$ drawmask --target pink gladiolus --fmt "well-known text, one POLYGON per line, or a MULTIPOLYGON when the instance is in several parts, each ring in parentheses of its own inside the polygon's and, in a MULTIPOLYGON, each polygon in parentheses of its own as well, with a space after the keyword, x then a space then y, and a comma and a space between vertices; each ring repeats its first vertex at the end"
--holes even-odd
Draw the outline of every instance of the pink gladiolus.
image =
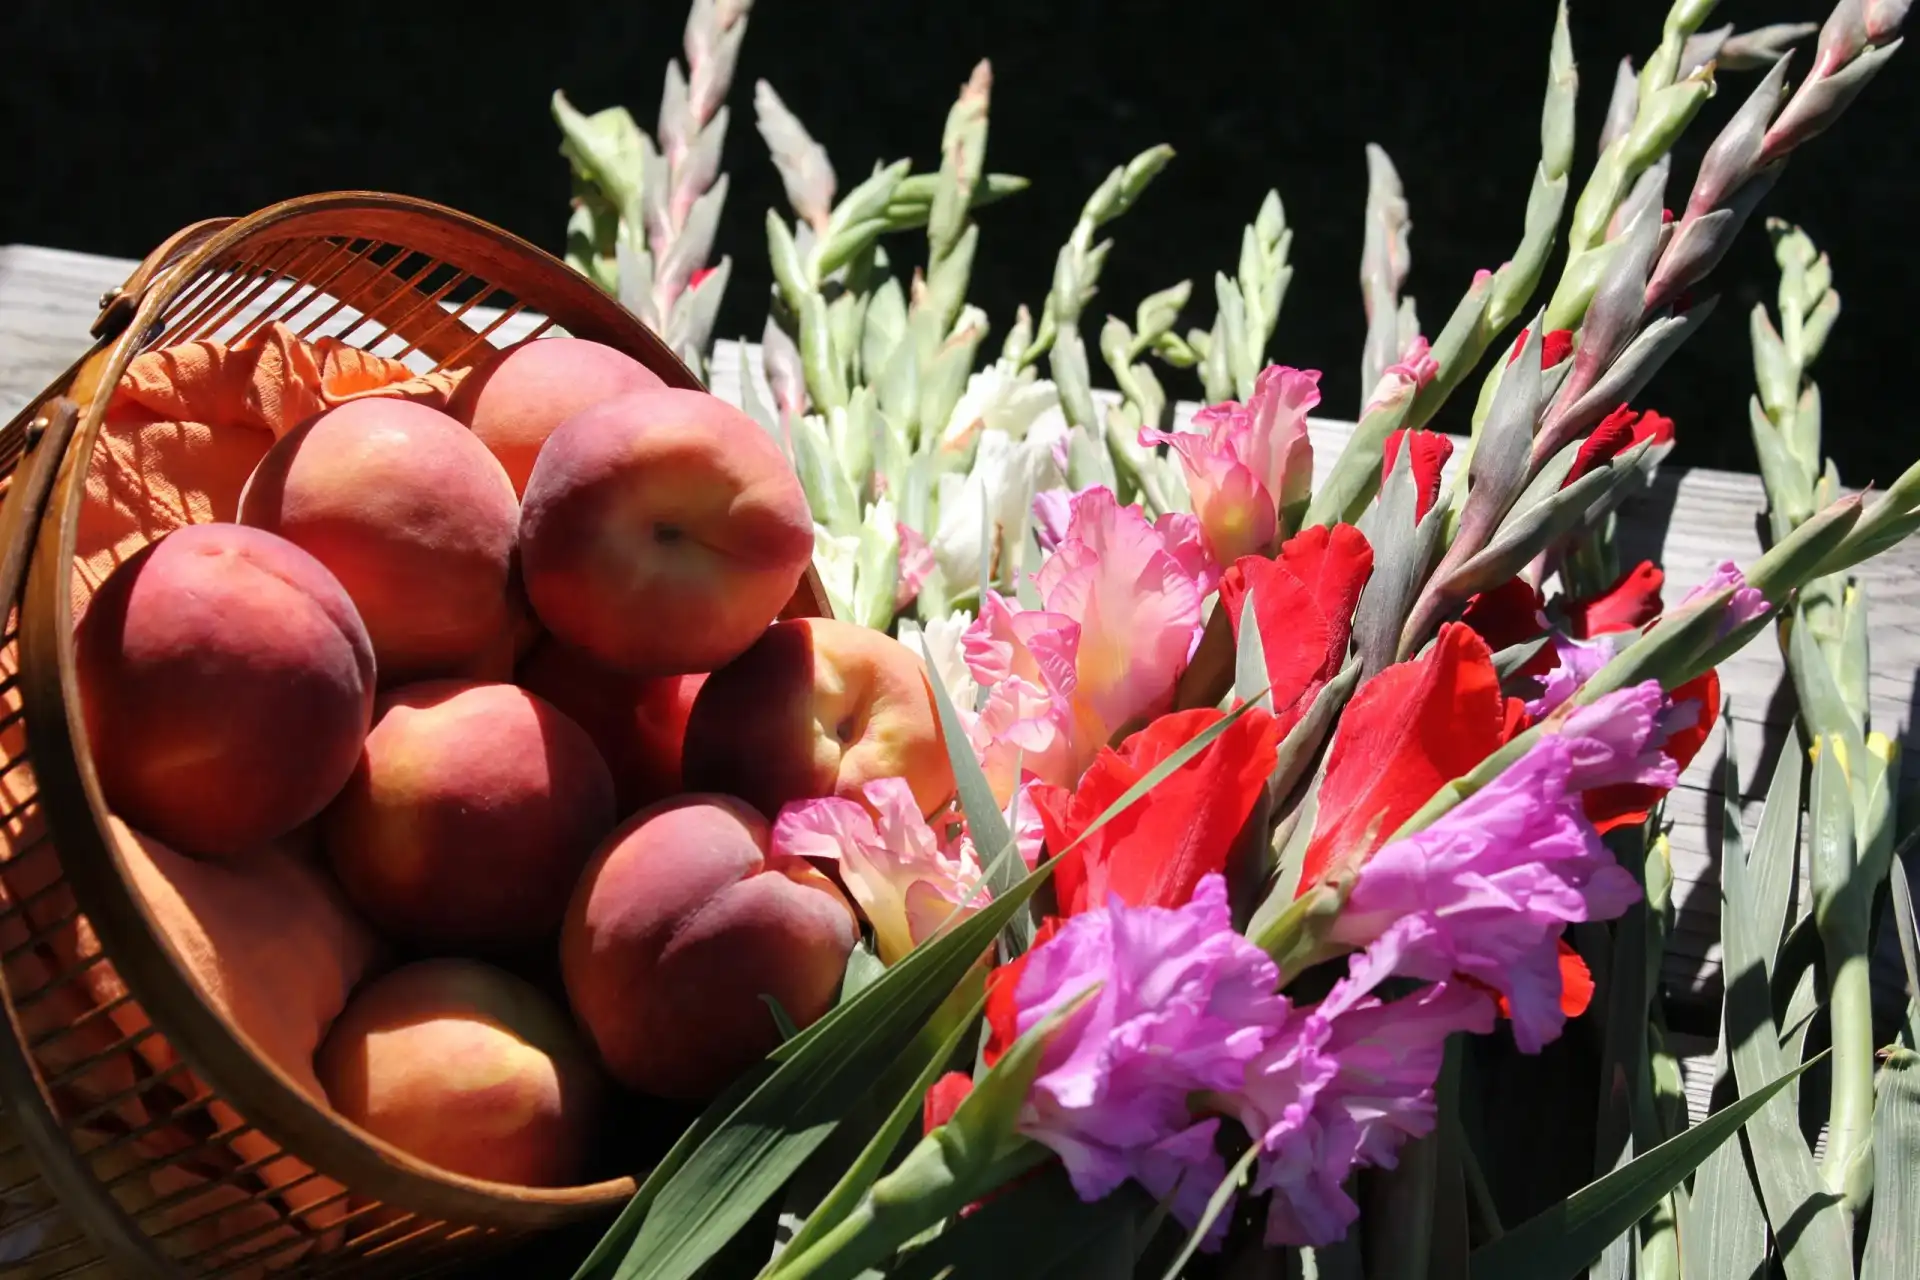
POLYGON ((1180 454, 1194 508, 1215 561, 1224 566, 1248 554, 1271 554, 1278 539, 1280 509, 1307 500, 1311 483, 1312 459, 1307 429, 1308 412, 1319 403, 1319 372, 1274 365, 1259 374, 1253 394, 1245 404, 1226 402, 1202 409, 1193 416, 1191 430, 1171 432, 1142 429, 1138 438, 1142 445, 1166 443, 1180 454))
MULTIPOLYGON (((1288 1015, 1288 1000, 1274 993, 1278 970, 1267 954, 1231 928, 1224 877, 1213 873, 1200 881, 1190 902, 1182 908, 1128 907, 1118 900, 1074 917, 1027 955, 1014 990, 1015 1034, 1024 1034, 1061 1006, 1088 997, 1053 1034, 1019 1121, 1019 1130, 1059 1154, 1077 1194, 1088 1202, 1106 1196, 1131 1176, 1157 1198, 1173 1191, 1173 1217, 1192 1227, 1226 1172, 1212 1139, 1220 1121, 1194 1117, 1189 1095, 1238 1091, 1245 1069, 1288 1015)), ((1217 1245, 1227 1225, 1223 1214, 1209 1242, 1217 1245)))
POLYGON ((1603 845, 1583 809, 1582 792, 1625 783, 1671 787, 1677 776, 1673 761, 1662 754, 1667 701, 1657 683, 1649 682, 1607 695, 1573 714, 1494 780, 1422 831, 1382 846, 1364 863, 1331 937, 1356 948, 1370 945, 1398 922, 1415 919, 1426 926, 1404 944, 1397 966, 1405 975, 1437 981, 1460 974, 1505 997, 1518 1047, 1531 1054, 1558 1035, 1566 1017, 1561 1006, 1560 939, 1568 923, 1617 917, 1640 896, 1638 884, 1603 845))
POLYGON ((863 789, 869 808, 850 800, 832 797, 791 803, 781 811, 772 830, 771 847, 780 853, 838 863, 841 879, 873 930, 879 959, 891 966, 940 928, 963 903, 971 913, 991 899, 979 886, 983 872, 971 843, 964 836, 943 841, 926 822, 905 779, 890 778, 871 781, 863 789))
POLYGON ((1200 638, 1201 602, 1215 571, 1193 535, 1191 522, 1165 517, 1157 528, 1135 507, 1121 507, 1110 491, 1100 487, 1074 496, 1065 536, 1034 579, 1044 608, 1024 611, 991 592, 964 640, 969 669, 990 695, 971 731, 973 745, 1002 804, 1025 775, 1070 788, 1103 745, 1123 726, 1169 709, 1176 680, 1200 638))

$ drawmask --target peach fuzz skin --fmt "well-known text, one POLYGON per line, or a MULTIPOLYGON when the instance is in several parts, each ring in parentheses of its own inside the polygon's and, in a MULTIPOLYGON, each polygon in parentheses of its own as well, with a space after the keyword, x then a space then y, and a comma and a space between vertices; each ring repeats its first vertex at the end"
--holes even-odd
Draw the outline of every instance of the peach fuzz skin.
POLYGON ((561 423, 575 414, 612 397, 664 387, 662 380, 638 361, 604 344, 573 338, 529 339, 504 350, 461 380, 447 411, 466 426, 501 462, 517 495, 523 494, 541 446, 561 423))
POLYGON ((323 846, 351 901, 389 936, 435 950, 514 947, 550 936, 560 923, 577 873, 616 819, 613 781, 586 731, 544 701, 512 685, 433 680, 382 695, 360 765, 322 821, 323 846))
POLYGON ((665 802, 630 819, 603 844, 579 882, 562 931, 561 960, 569 1001, 611 1076, 629 1087, 667 1099, 702 1100, 716 1094, 779 1044, 779 1033, 763 994, 772 996, 800 1028, 810 1024, 833 1006, 857 932, 853 911, 831 880, 803 859, 768 856, 769 825, 761 816, 730 796, 688 795, 665 802))
POLYGON ((355 603, 372 639, 383 688, 468 670, 510 624, 509 577, 518 515, 512 486, 496 458, 452 417, 425 406, 395 399, 367 398, 325 411, 277 441, 256 470, 241 497, 240 522, 279 534, 310 552, 334 573, 355 603))
POLYGON ((525 492, 520 523, 521 568, 535 613, 550 632, 614 669, 648 677, 711 671, 744 651, 790 600, 813 554, 813 523, 801 485, 779 449, 759 426, 737 409, 701 392, 665 389, 608 400, 564 422, 542 449, 525 492))
POLYGON ((907 646, 873 629, 825 619, 795 619, 775 624, 746 654, 709 677, 696 700, 685 738, 684 773, 689 788, 724 792, 744 798, 771 819, 789 801, 834 795, 862 802, 865 783, 887 777, 905 777, 924 813, 933 813, 951 798, 956 787, 923 663, 907 646))
POLYGON ((362 988, 348 1005, 316 1056, 316 1070, 334 1108, 352 1122, 408 1153, 449 1171, 491 1181, 527 1186, 577 1185, 583 1175, 604 1090, 601 1081, 563 1013, 529 984, 500 970, 467 959, 417 961, 362 988))
POLYGON ((181 851, 205 857, 239 858, 309 820, 323 808, 353 772, 374 704, 375 662, 368 635, 340 583, 312 556, 271 534, 227 523, 185 527, 138 552, 114 572, 91 601, 76 635, 77 672, 91 752, 108 802, 132 824, 181 851))
POLYGON ((516 682, 572 718, 591 736, 612 773, 620 813, 629 814, 682 791, 682 756, 686 727, 696 695, 707 677, 702 674, 641 678, 606 668, 588 655, 547 636, 520 662, 516 682))

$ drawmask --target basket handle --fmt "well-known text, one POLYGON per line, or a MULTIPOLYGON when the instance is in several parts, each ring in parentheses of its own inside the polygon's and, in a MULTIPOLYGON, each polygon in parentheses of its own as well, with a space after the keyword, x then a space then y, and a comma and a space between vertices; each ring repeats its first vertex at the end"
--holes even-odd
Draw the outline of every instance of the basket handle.
POLYGON ((131 321, 146 293, 174 263, 235 222, 235 218, 213 218, 190 224, 166 239, 145 257, 122 285, 104 295, 100 301, 101 311, 89 331, 98 339, 119 333, 131 321))

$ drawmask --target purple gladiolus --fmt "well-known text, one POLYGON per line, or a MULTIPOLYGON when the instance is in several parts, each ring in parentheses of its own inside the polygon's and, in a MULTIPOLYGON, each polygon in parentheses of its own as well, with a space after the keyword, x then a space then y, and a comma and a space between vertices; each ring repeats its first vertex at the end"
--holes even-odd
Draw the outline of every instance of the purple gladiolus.
POLYGON ((1747 585, 1744 574, 1733 561, 1724 561, 1716 567, 1712 574, 1681 601, 1680 607, 1684 608, 1699 599, 1724 589, 1733 588, 1733 594, 1724 619, 1718 629, 1718 637, 1723 638, 1740 627, 1767 614, 1771 607, 1762 591, 1747 585))
POLYGON ((1383 846, 1365 863, 1331 936, 1354 947, 1368 947, 1398 923, 1414 919, 1424 925, 1400 941, 1399 972, 1435 981, 1461 974, 1506 997, 1517 1046, 1531 1054, 1558 1035, 1566 1018, 1560 1006, 1559 940, 1569 922, 1615 918, 1639 897, 1636 880, 1612 858, 1582 810, 1583 790, 1630 781, 1670 788, 1676 778, 1673 763, 1663 756, 1665 696, 1650 682, 1607 695, 1572 715, 1490 783, 1422 831, 1383 846))
MULTIPOLYGON (((1020 1121, 1020 1131, 1058 1153, 1080 1198, 1099 1200, 1131 1176, 1158 1198, 1173 1192, 1172 1213, 1192 1227, 1226 1172, 1213 1141, 1218 1119, 1196 1119, 1189 1105, 1190 1094, 1239 1090, 1247 1063, 1257 1057, 1289 1013, 1289 1001, 1275 993, 1279 971, 1266 953, 1232 929, 1223 877, 1204 877, 1190 902, 1181 908, 1127 907, 1118 900, 1070 919, 1056 936, 1030 953, 1015 991, 1018 1031, 1023 1034, 1057 1008, 1093 992, 1049 1043, 1020 1121)), ((1224 1214, 1215 1232, 1224 1235, 1224 1214)))

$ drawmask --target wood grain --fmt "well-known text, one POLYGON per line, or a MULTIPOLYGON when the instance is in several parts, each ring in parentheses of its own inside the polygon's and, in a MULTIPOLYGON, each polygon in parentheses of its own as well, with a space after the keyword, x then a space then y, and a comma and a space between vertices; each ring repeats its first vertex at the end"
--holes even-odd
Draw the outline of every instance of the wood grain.
MULTIPOLYGON (((85 348, 103 295, 122 284, 135 263, 31 246, 0 246, 0 421, 30 401, 85 348)), ((1620 517, 1626 559, 1654 558, 1667 573, 1666 600, 1676 601, 1726 559, 1745 564, 1758 556, 1763 490, 1754 475, 1668 466, 1647 494, 1628 503, 1620 517)), ((1675 1021, 1710 1036, 1719 992, 1717 841, 1723 733, 1718 727, 1668 802, 1679 920, 1663 972, 1665 993, 1675 1021)), ((1903 739, 1902 780, 1909 787, 1919 775, 1909 724, 1920 696, 1920 546, 1909 542, 1857 571, 1872 608, 1871 700, 1874 727, 1903 739)), ((1721 668, 1723 690, 1730 701, 1743 804, 1751 823, 1765 778, 1791 726, 1791 699, 1782 695, 1783 668, 1776 644, 1764 637, 1721 668)), ((742 374, 753 377, 768 403, 756 347, 722 341, 715 354, 710 380, 716 393, 738 402, 742 374)), ((1311 424, 1317 475, 1325 475, 1352 426, 1318 419, 1311 424)), ((1898 959, 1888 945, 1879 958, 1880 988, 1890 1000, 1899 998, 1898 959)), ((508 341, 535 328, 541 318, 524 312, 511 316, 495 336, 508 341)), ((1739 413, 1745 389, 1729 389, 1728 413, 1739 413)), ((351 320, 343 313, 321 331, 344 328, 351 320)), ((1177 415, 1184 420, 1196 406, 1182 404, 1177 415)))

